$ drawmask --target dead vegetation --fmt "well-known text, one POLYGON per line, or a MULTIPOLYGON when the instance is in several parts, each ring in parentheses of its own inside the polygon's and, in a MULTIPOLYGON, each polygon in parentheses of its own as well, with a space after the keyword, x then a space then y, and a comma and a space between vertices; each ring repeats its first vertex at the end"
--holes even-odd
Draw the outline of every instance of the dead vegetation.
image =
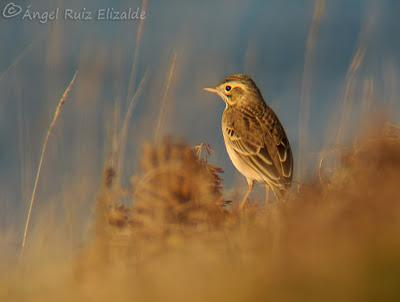
MULTIPOLYGON (((209 146, 202 145, 194 148, 172 139, 166 139, 158 143, 145 145, 142 150, 139 169, 132 178, 130 187, 122 189, 114 184, 116 173, 112 167, 106 166, 102 187, 96 202, 92 236, 81 247, 78 254, 69 254, 66 259, 44 259, 41 254, 27 253, 20 267, 1 281, 0 297, 4 300, 57 301, 127 301, 132 299, 143 301, 250 301, 280 300, 335 301, 340 300, 363 301, 367 299, 396 300, 400 294, 397 284, 400 268, 398 257, 400 250, 400 195, 398 189, 400 174, 400 144, 398 128, 390 123, 380 127, 374 125, 374 131, 358 139, 351 149, 339 152, 340 164, 329 176, 329 181, 321 183, 318 178, 294 192, 289 200, 260 206, 253 199, 252 206, 242 211, 238 211, 236 201, 227 204, 223 197, 221 170, 208 162, 209 146)), ((45 250, 51 254, 56 247, 49 243, 45 250)))
MULTIPOLYGON (((120 180, 125 160, 130 155, 125 153, 130 118, 147 81, 147 72, 136 89, 135 83, 139 53, 139 46, 134 52, 127 97, 126 115, 121 126, 117 123, 114 135, 116 159, 105 165, 102 183, 96 200, 92 201, 93 211, 90 221, 91 232, 80 245, 70 248, 60 223, 56 218, 44 211, 37 213, 40 226, 30 230, 29 243, 20 262, 14 261, 0 274, 0 301, 231 301, 398 301, 400 297, 398 284, 400 273, 400 195, 399 191, 400 167, 400 127, 393 124, 373 123, 373 128, 364 130, 366 134, 345 148, 337 146, 322 153, 316 177, 307 184, 299 184, 287 200, 263 205, 253 200, 248 208, 240 211, 237 206, 238 200, 226 200, 222 178, 224 171, 210 163, 211 147, 204 144, 194 147, 171 138, 160 140, 171 85, 175 77, 177 56, 174 52, 161 99, 155 133, 155 143, 144 145, 139 157, 139 169, 134 171, 129 186, 121 187, 120 180)), ((341 145, 349 125, 352 103, 358 99, 354 94, 358 73, 365 59, 365 39, 361 38, 347 74, 337 132, 334 136, 337 145, 341 145)), ((303 82, 302 135, 307 138, 314 41, 324 1, 316 1, 315 21, 310 34, 310 52, 303 82)), ((144 23, 140 23, 135 43, 140 46, 144 23)), ((372 81, 368 81, 366 95, 371 94, 372 81)), ((56 109, 56 117, 49 130, 53 129, 60 112, 56 109)), ((29 217, 25 228, 24 245, 29 224, 29 217)), ((83 218, 70 215, 73 222, 83 218)), ((36 200, 33 189, 31 204, 36 200)), ((74 81, 65 92, 66 97, 74 81)), ((45 154, 48 137, 43 148, 45 154)), ((40 176, 40 163, 36 179, 40 176)))
POLYGON ((89 294, 101 302, 113 298, 123 301, 127 299, 179 301, 193 300, 200 301, 296 300, 301 297, 308 301, 341 300, 363 301, 370 297, 382 300, 393 300, 400 295, 397 284, 400 268, 397 256, 400 252, 400 195, 397 190, 400 176, 400 141, 392 131, 397 127, 389 126, 358 140, 354 148, 340 154, 340 167, 330 176, 329 185, 317 181, 305 186, 288 201, 269 204, 264 207, 254 205, 241 212, 237 211, 234 203, 228 207, 224 206, 221 188, 220 170, 199 157, 197 152, 185 144, 169 139, 155 145, 147 145, 143 148, 140 170, 132 179, 132 189, 115 192, 109 185, 114 172, 107 170, 103 191, 97 201, 95 235, 72 262, 74 275, 68 281, 69 291, 73 291, 77 299, 89 294), (130 203, 127 207, 119 203, 121 196, 129 196, 130 203))

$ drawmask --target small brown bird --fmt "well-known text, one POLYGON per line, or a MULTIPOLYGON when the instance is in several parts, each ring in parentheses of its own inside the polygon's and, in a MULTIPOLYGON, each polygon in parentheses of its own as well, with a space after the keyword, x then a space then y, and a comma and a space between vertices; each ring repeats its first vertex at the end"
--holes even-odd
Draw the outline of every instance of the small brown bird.
POLYGON ((241 174, 245 176, 248 184, 248 189, 240 205, 242 208, 246 203, 249 195, 253 188, 254 182, 264 183, 266 187, 266 200, 268 196, 268 192, 270 188, 277 198, 281 198, 291 185, 293 170, 293 159, 290 145, 283 127, 273 110, 266 104, 259 90, 254 82, 249 76, 242 74, 234 74, 229 76, 220 84, 213 88, 203 88, 207 91, 214 93, 221 97, 226 106, 222 116, 222 132, 228 154, 233 164, 241 174))

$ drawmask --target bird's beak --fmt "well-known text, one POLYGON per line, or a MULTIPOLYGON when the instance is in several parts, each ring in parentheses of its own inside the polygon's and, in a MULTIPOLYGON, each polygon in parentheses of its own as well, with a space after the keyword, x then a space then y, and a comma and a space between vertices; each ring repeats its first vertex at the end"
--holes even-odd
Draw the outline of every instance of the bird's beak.
POLYGON ((210 92, 216 94, 218 94, 218 90, 215 88, 203 88, 204 91, 210 92))

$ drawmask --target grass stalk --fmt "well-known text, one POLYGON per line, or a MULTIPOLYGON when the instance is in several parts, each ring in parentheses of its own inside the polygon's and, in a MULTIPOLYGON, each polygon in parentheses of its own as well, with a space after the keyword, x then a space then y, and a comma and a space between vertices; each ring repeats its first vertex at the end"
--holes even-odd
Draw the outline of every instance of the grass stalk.
POLYGON ((76 71, 72 79, 61 97, 54 113, 53 118, 50 124, 46 134, 42 148, 41 154, 37 170, 33 189, 30 200, 29 205, 28 213, 26 219, 23 237, 21 247, 21 254, 23 254, 27 240, 28 233, 31 219, 33 206, 36 199, 36 195, 41 173, 42 168, 46 153, 47 147, 51 134, 53 130, 56 125, 62 111, 62 109, 66 101, 76 79, 77 71, 76 71))
POLYGON ((313 16, 308 35, 306 44, 304 68, 302 85, 301 96, 301 101, 299 121, 299 140, 298 173, 298 177, 301 179, 304 173, 305 166, 307 166, 305 156, 307 152, 306 148, 308 145, 308 137, 309 131, 308 127, 310 116, 310 105, 312 82, 312 71, 314 63, 316 42, 319 28, 324 11, 325 1, 323 0, 316 0, 315 3, 313 16))
POLYGON ((117 175, 122 176, 122 167, 124 160, 125 154, 125 150, 127 138, 129 127, 129 122, 136 106, 139 98, 142 94, 145 84, 148 78, 149 74, 148 70, 146 70, 145 74, 142 79, 136 91, 128 105, 127 111, 124 119, 119 137, 118 150, 119 150, 118 155, 117 164, 118 168, 117 171, 117 175))
MULTIPOLYGON (((134 90, 135 90, 136 74, 137 67, 140 50, 141 43, 144 29, 144 20, 140 20, 135 41, 135 50, 133 55, 133 59, 131 69, 130 76, 128 84, 128 90, 126 103, 128 103, 134 90)), ((146 11, 148 6, 148 0, 142 0, 141 7, 142 10, 146 11)))
POLYGON ((160 106, 160 109, 155 132, 155 141, 158 141, 160 137, 160 131, 162 123, 163 119, 164 121, 166 103, 168 96, 168 95, 172 81, 175 71, 176 68, 176 64, 177 54, 174 52, 171 64, 169 70, 166 84, 160 106))
POLYGON ((19 64, 22 60, 36 45, 37 44, 43 40, 44 39, 38 39, 40 40, 35 40, 30 43, 14 60, 0 75, 0 81, 4 80, 3 79, 7 74, 9 72, 19 64))

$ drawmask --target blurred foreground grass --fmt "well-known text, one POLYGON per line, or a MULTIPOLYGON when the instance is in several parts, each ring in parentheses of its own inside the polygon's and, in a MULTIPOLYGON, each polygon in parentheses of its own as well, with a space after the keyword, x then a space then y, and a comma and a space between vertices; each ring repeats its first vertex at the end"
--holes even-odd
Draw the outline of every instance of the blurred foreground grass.
POLYGON ((47 219, 35 231, 30 246, 21 260, 0 273, 0 301, 400 301, 400 195, 399 190, 400 168, 400 131, 394 126, 378 126, 356 141, 351 149, 340 152, 340 163, 329 176, 293 190, 287 200, 262 206, 253 201, 252 206, 241 212, 237 210, 235 200, 225 207, 220 176, 221 170, 209 164, 199 150, 169 139, 154 145, 147 145, 142 151, 139 171, 132 179, 130 188, 120 188, 115 181, 115 172, 112 166, 106 165, 103 184, 97 200, 93 220, 93 233, 79 249, 67 248, 61 230, 55 230, 45 238, 39 234, 47 229, 47 219), (131 201, 130 207, 119 204, 122 199, 131 201))

